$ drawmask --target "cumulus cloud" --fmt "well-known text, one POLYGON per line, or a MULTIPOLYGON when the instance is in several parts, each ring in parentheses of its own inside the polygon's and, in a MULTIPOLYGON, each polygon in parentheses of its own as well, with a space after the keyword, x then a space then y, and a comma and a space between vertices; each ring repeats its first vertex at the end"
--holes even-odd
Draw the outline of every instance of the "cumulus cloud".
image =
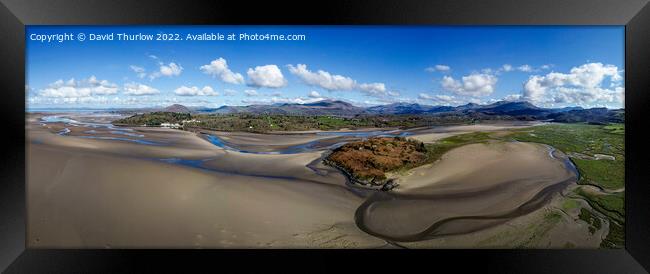
POLYGON ((432 67, 427 67, 425 70, 425 71, 430 72, 447 72, 451 70, 450 66, 446 65, 438 64, 432 67))
POLYGON ((47 88, 40 90, 39 95, 43 97, 75 98, 84 97, 89 97, 95 95, 110 95, 118 93, 118 87, 117 85, 106 80, 99 80, 94 76, 78 81, 72 78, 67 81, 61 79, 49 84, 47 88))
POLYGON ((308 95, 309 97, 314 98, 319 98, 322 96, 316 91, 311 91, 308 95))
POLYGON ((124 84, 124 90, 123 94, 128 95, 139 96, 148 95, 152 95, 160 93, 160 91, 152 87, 143 84, 132 82, 133 83, 128 83, 124 84))
POLYGON ((196 86, 189 87, 183 86, 181 86, 174 91, 176 95, 183 96, 218 96, 219 94, 218 92, 214 91, 212 87, 208 86, 204 86, 203 88, 199 88, 196 86))
POLYGON ((509 64, 504 64, 501 68, 502 71, 509 72, 513 70, 513 66, 509 64))
POLYGON ((476 73, 461 77, 459 81, 450 76, 444 76, 441 82, 442 87, 446 90, 454 93, 458 95, 478 97, 490 95, 494 91, 494 87, 498 80, 497 76, 481 73, 476 73))
POLYGON ((150 74, 149 75, 149 79, 152 80, 163 76, 167 77, 178 76, 182 73, 183 69, 183 67, 179 64, 172 62, 168 64, 164 64, 165 63, 159 63, 159 70, 150 74))
POLYGON ((375 95, 373 96, 382 95, 386 95, 387 93, 386 88, 384 83, 363 83, 358 86, 358 87, 361 91, 369 95, 375 95))
POLYGON ((211 61, 209 64, 201 66, 200 69, 203 73, 213 76, 213 77, 221 79, 222 82, 233 84, 244 84, 244 79, 242 74, 233 72, 228 68, 227 61, 223 58, 219 58, 211 61))
POLYGON ((279 68, 275 65, 265 65, 263 66, 257 66, 253 69, 254 68, 249 68, 247 72, 248 77, 250 81, 249 85, 256 87, 279 88, 286 86, 287 82, 279 68))
POLYGON ((602 104, 623 104, 624 89, 621 85, 622 79, 621 72, 616 65, 605 65, 601 63, 588 63, 577 67, 573 67, 568 73, 551 72, 543 76, 537 75, 531 76, 524 84, 524 98, 534 103, 545 105, 564 104, 590 105, 595 103, 602 104), (603 82, 608 79, 611 83, 608 89, 603 86, 603 82))
POLYGON ((349 77, 344 76, 340 75, 334 75, 326 71, 320 70, 313 72, 309 70, 305 64, 297 64, 296 66, 288 65, 289 71, 293 74, 300 78, 305 84, 312 86, 316 86, 320 87, 329 91, 338 91, 353 90, 356 86, 356 82, 349 77))
POLYGON ((353 79, 349 77, 335 74, 322 70, 315 71, 310 71, 305 64, 299 64, 295 65, 287 65, 290 72, 302 80, 305 84, 322 88, 329 91, 349 91, 356 90, 361 92, 368 96, 379 97, 394 96, 400 94, 394 91, 389 91, 384 83, 374 82, 376 83, 358 83, 353 79))
POLYGON ((172 62, 167 65, 164 65, 164 64, 160 66, 159 70, 162 76, 176 76, 180 75, 183 69, 181 66, 172 62))

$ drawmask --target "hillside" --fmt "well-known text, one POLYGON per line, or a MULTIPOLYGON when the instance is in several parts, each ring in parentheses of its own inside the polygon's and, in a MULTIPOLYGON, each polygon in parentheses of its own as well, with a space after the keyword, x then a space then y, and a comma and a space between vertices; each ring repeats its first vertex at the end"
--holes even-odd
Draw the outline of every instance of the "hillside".
MULTIPOLYGON (((362 108, 343 101, 324 100, 306 104, 284 104, 237 106, 223 106, 215 109, 201 108, 190 108, 177 104, 161 109, 149 109, 138 112, 132 110, 123 112, 123 114, 140 115, 134 121, 152 120, 175 123, 175 119, 167 119, 159 113, 181 113, 191 115, 192 118, 200 118, 200 123, 193 125, 208 128, 218 128, 222 130, 239 129, 246 130, 253 129, 258 132, 278 130, 309 130, 313 129, 332 130, 343 128, 376 127, 399 127, 403 128, 458 123, 467 123, 488 120, 540 120, 564 123, 578 123, 582 122, 595 124, 624 123, 624 109, 614 110, 602 108, 583 109, 579 107, 553 108, 542 108, 527 102, 502 101, 487 105, 469 104, 453 107, 398 103, 362 108)), ((122 123, 129 120, 123 118, 122 123)))
POLYGON ((162 110, 162 112, 166 112, 183 113, 191 113, 191 110, 185 106, 178 104, 173 104, 173 105, 166 107, 162 110))
POLYGON ((403 168, 411 168, 425 163, 427 159, 427 151, 423 143, 412 139, 407 139, 399 137, 379 137, 377 138, 372 138, 362 141, 348 143, 334 150, 327 158, 328 163, 344 170, 352 179, 361 184, 382 185, 388 183, 387 178, 385 173, 403 168))

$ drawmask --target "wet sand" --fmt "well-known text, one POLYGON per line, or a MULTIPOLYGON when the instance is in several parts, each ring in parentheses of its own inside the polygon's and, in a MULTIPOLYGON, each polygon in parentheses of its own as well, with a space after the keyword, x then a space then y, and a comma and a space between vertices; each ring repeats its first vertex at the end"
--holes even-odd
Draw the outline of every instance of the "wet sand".
MULTIPOLYGON (((236 247, 240 248, 257 247, 361 247, 368 248, 385 246, 386 242, 362 232, 353 224, 353 214, 363 199, 342 188, 296 179, 284 179, 281 174, 274 174, 274 165, 284 166, 288 161, 270 161, 265 168, 272 177, 237 175, 237 167, 232 167, 232 172, 217 172, 133 157, 135 145, 148 148, 137 152, 153 156, 170 156, 170 149, 132 144, 52 135, 40 136, 38 132, 30 131, 30 139, 40 139, 42 143, 27 145, 28 169, 28 242, 30 247, 54 247, 61 248, 84 247, 114 248, 125 247, 236 247), (98 143, 109 143, 110 151, 106 153, 98 143)), ((195 143, 178 149, 177 154, 196 153, 205 142, 199 138, 194 138, 195 143)), ((180 139, 185 133, 179 132, 180 139)))
POLYGON ((548 202, 554 193, 558 192, 577 179, 576 174, 566 168, 564 156, 557 153, 551 157, 546 146, 536 144, 494 142, 496 143, 467 145, 450 151, 437 163, 416 168, 410 171, 409 175, 397 178, 399 185, 395 191, 387 193, 378 193, 370 197, 359 209, 356 214, 357 224, 365 231, 371 234, 396 241, 418 241, 448 235, 468 233, 496 225, 531 212, 548 202))
MULTIPOLYGON (((142 127, 122 128, 115 133, 113 128, 74 126, 64 123, 43 123, 29 116, 27 153, 28 221, 28 242, 30 247, 71 247, 130 248, 144 247, 277 248, 291 247, 314 248, 372 248, 395 247, 388 241, 403 240, 407 243, 431 243, 422 247, 444 246, 437 237, 461 237, 499 228, 498 224, 512 222, 540 210, 564 186, 557 183, 563 179, 571 181, 571 173, 562 167, 563 161, 550 157, 545 146, 519 143, 464 146, 444 155, 440 162, 417 168, 399 179, 400 187, 389 193, 359 190, 349 184, 341 173, 319 161, 326 151, 321 149, 291 154, 254 154, 224 149, 212 144, 200 134, 172 129, 142 127), (130 139, 98 139, 87 137, 98 136, 130 139), (156 144, 143 144, 132 140, 152 141, 156 144)), ((240 148, 266 147, 268 152, 312 142, 329 144, 358 137, 322 135, 312 132, 275 134, 209 132, 240 148)), ((414 138, 434 140, 463 132, 499 130, 521 125, 497 124, 463 126, 413 130, 414 138)))
POLYGON ((427 143, 431 143, 441 139, 457 135, 480 131, 485 132, 489 132, 528 127, 543 124, 542 122, 512 121, 506 121, 508 122, 488 123, 466 125, 436 127, 428 129, 417 129, 410 131, 414 134, 411 138, 427 143))

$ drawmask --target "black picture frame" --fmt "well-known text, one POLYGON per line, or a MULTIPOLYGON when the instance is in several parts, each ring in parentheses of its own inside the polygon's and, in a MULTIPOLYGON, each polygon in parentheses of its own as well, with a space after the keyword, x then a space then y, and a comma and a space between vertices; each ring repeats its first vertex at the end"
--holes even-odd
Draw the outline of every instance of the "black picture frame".
POLYGON ((212 271, 225 270, 224 265, 237 266, 239 271, 250 272, 254 269, 276 272, 290 270, 289 266, 312 264, 303 271, 314 272, 343 270, 337 263, 348 263, 365 270, 375 267, 385 270, 407 265, 426 264, 437 269, 443 265, 453 266, 460 270, 466 269, 485 270, 501 273, 511 272, 552 273, 646 273, 650 266, 650 192, 649 175, 650 135, 645 129, 650 108, 646 105, 650 100, 650 7, 647 0, 624 1, 616 0, 503 0, 481 1, 459 0, 431 1, 352 1, 336 0, 312 2, 242 1, 200 1, 146 0, 142 1, 24 0, 0 0, 0 95, 0 109, 5 140, 3 158, 0 163, 0 268, 9 273, 49 273, 142 272, 156 269, 187 271, 195 266, 208 267, 212 271), (126 25, 130 24, 170 25, 179 24, 218 25, 261 24, 286 25, 422 24, 431 25, 625 25, 626 145, 626 234, 625 249, 615 250, 315 250, 66 250, 26 249, 25 236, 25 43, 25 25, 126 25))

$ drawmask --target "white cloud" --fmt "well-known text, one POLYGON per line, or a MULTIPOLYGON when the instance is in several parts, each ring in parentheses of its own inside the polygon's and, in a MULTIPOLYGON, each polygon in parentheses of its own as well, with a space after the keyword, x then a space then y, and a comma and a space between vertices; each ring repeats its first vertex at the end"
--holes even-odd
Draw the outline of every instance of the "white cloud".
POLYGON ((297 64, 296 66, 288 65, 289 71, 293 74, 300 78, 302 81, 308 85, 320 87, 329 91, 340 91, 353 90, 356 86, 356 82, 352 79, 348 77, 340 75, 333 75, 326 71, 320 70, 313 72, 307 69, 307 66, 304 64, 297 64))
POLYGON ((530 73, 533 72, 537 72, 541 70, 547 70, 552 68, 554 66, 551 64, 545 64, 538 67, 537 68, 527 64, 522 65, 517 67, 513 67, 513 66, 509 64, 505 64, 500 67, 500 68, 496 70, 496 73, 499 74, 499 72, 509 72, 517 70, 518 71, 530 73))
POLYGON ((532 72, 533 70, 533 68, 529 65, 525 64, 523 65, 522 65, 517 68, 519 71, 526 72, 532 72))
POLYGON ((152 95, 160 93, 160 91, 152 87, 142 84, 132 82, 134 83, 130 83, 124 84, 124 94, 127 95, 139 96, 144 95, 152 95))
POLYGON ((624 89, 621 85, 622 80, 621 71, 615 65, 605 65, 601 63, 588 63, 577 67, 573 67, 569 73, 564 73, 552 72, 543 76, 537 75, 531 76, 524 84, 524 98, 534 103, 543 105, 566 104, 574 104, 588 106, 594 104, 622 105, 624 93, 624 89), (608 78, 611 83, 610 88, 603 88, 603 82, 608 78))
POLYGON ((508 101, 519 101, 523 99, 523 95, 521 94, 510 94, 506 96, 501 100, 508 101))
POLYGON ((478 97, 479 96, 485 96, 489 95, 494 91, 494 87, 498 79, 496 76, 488 74, 481 74, 475 73, 467 76, 463 76, 460 81, 456 80, 449 76, 444 76, 441 82, 442 87, 446 90, 454 93, 458 95, 478 97))
POLYGON ((50 84, 47 88, 40 90, 39 95, 43 97, 75 98, 82 97, 89 97, 95 95, 110 95, 118 93, 118 86, 105 80, 99 80, 94 76, 88 77, 90 78, 77 81, 73 78, 72 78, 65 82, 61 79, 50 84))
POLYGON ((305 64, 298 64, 295 66, 291 65, 287 65, 290 72, 302 80, 305 84, 322 88, 329 91, 346 91, 357 90, 369 96, 378 97, 384 97, 388 95, 395 96, 400 94, 393 91, 388 91, 385 84, 377 82, 373 83, 358 83, 353 79, 347 76, 332 74, 323 70, 319 70, 315 72, 309 70, 305 64))
POLYGON ((246 96, 252 97, 261 95, 255 90, 245 90, 244 92, 246 96))
POLYGON ((152 80, 163 76, 167 77, 178 76, 181 74, 184 68, 179 64, 172 62, 168 64, 165 64, 161 62, 158 63, 159 67, 159 70, 150 74, 149 75, 149 79, 152 80))
POLYGON ((358 87, 361 91, 369 95, 377 96, 380 95, 386 95, 387 93, 386 88, 384 83, 363 83, 358 86, 358 87))
POLYGON ((164 76, 176 76, 180 75, 183 69, 181 66, 176 64, 172 62, 167 65, 161 65, 160 68, 160 73, 164 76))
POLYGON ((316 91, 311 91, 308 96, 312 98, 319 98, 322 96, 316 91))
POLYGON ((253 69, 254 68, 249 68, 247 72, 250 82, 249 84, 252 86, 259 87, 278 88, 283 87, 287 84, 287 82, 279 68, 275 65, 266 65, 262 66, 257 66, 253 69))
POLYGON ((131 64, 130 69, 136 73, 138 77, 142 79, 142 78, 146 77, 146 70, 142 67, 136 66, 131 64))
POLYGON ((438 64, 432 67, 427 67, 425 70, 425 71, 430 72, 447 72, 451 70, 450 66, 446 65, 438 64))
POLYGON ((181 86, 174 91, 176 95, 183 96, 218 96, 219 94, 218 92, 214 91, 212 87, 208 86, 204 86, 203 88, 199 88, 195 86, 190 87, 182 86, 181 86))
POLYGON ((203 73, 216 77, 220 78, 223 82, 233 84, 244 84, 244 79, 242 74, 233 72, 228 67, 227 62, 224 58, 220 58, 213 60, 209 64, 201 66, 200 69, 203 73))

